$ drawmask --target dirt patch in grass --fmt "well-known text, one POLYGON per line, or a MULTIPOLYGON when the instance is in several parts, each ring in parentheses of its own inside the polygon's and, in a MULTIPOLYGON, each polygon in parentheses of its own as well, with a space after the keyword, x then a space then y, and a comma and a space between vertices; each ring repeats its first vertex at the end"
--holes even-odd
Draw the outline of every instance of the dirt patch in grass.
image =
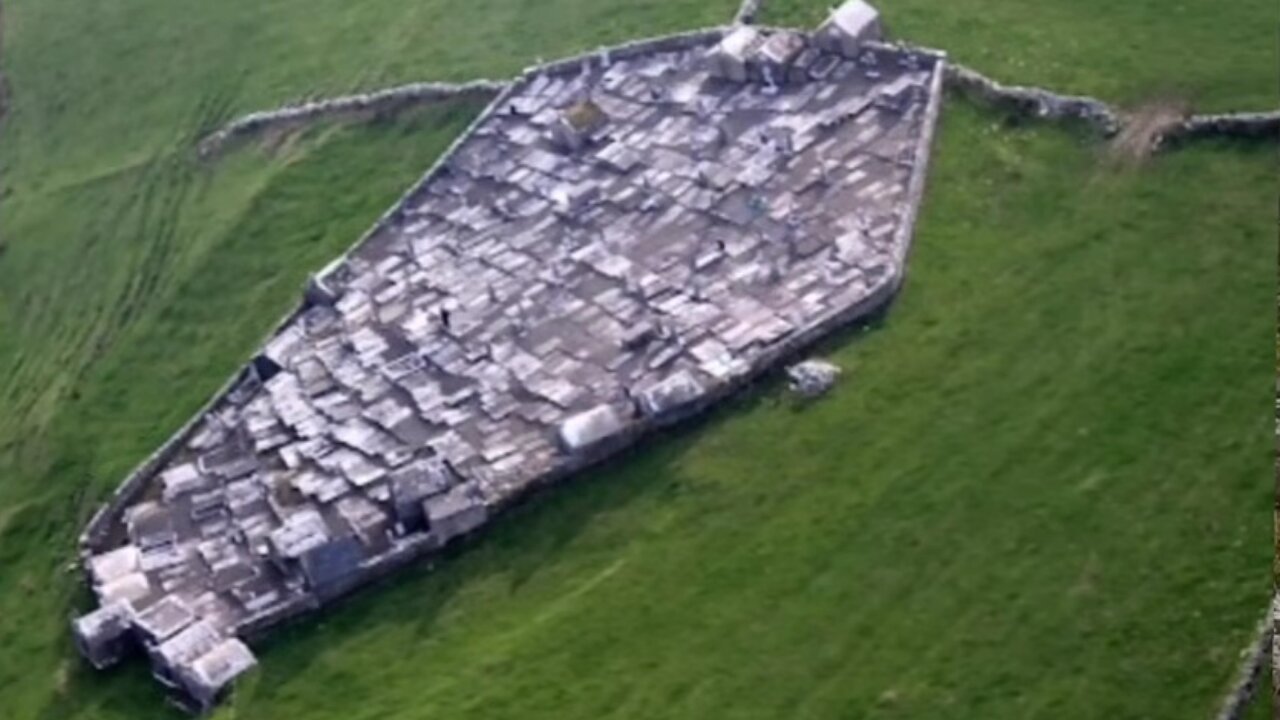
POLYGON ((286 125, 274 128, 270 128, 264 131, 258 141, 260 149, 266 154, 273 157, 277 157, 284 154, 293 143, 301 132, 301 128, 296 125, 286 125))
POLYGON ((393 108, 384 111, 360 110, 338 111, 318 117, 310 117, 273 124, 239 138, 232 138, 222 143, 208 143, 201 146, 202 157, 208 160, 215 159, 230 148, 240 146, 245 143, 251 143, 269 157, 280 157, 285 155, 307 134, 321 128, 343 124, 348 125, 370 123, 394 117, 401 108, 393 108))
POLYGON ((1171 97, 1166 97, 1151 101, 1123 113, 1123 125, 1121 130, 1110 143, 1110 152, 1113 158, 1130 163, 1139 162, 1153 154, 1160 137, 1167 129, 1184 119, 1189 114, 1189 103, 1183 99, 1171 97))

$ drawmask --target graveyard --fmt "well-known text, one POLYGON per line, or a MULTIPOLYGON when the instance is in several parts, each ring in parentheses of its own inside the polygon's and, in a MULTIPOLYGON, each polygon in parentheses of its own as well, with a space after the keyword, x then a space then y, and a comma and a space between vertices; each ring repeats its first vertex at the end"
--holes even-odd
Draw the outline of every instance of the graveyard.
POLYGON ((628 444, 648 429, 679 423, 834 330, 882 311, 902 282, 941 99, 942 55, 884 45, 877 12, 863 2, 850 2, 812 33, 737 28, 654 40, 530 70, 492 102, 458 143, 358 244, 311 280, 304 301, 224 393, 126 481, 110 504, 97 511, 82 539, 83 566, 101 606, 74 622, 77 645, 95 667, 114 666, 133 644, 146 646, 158 679, 195 710, 209 710, 231 682, 256 664, 242 638, 260 633, 474 532, 529 489, 571 474, 628 444))
MULTIPOLYGON (((727 676, 708 645, 662 672, 642 669, 675 651, 679 617, 698 615, 723 632, 763 621, 750 607, 776 606, 775 622, 741 648, 762 659, 771 646, 821 678, 821 654, 801 657, 807 624, 782 598, 822 617, 852 601, 841 637, 867 639, 867 647, 831 646, 838 667, 905 639, 902 657, 883 656, 852 694, 812 692, 802 704, 823 717, 848 706, 909 715, 942 702, 997 715, 1022 709, 1049 716, 1069 697, 1123 716, 1151 706, 1201 717, 1220 699, 1261 607, 1246 573, 1256 528, 1237 519, 1254 458, 1213 454, 1234 445, 1190 444, 1185 458, 1149 458, 1227 479, 1184 487, 1213 541, 1178 526, 1131 538, 1112 523, 1170 498, 1143 473, 1087 473, 1075 497, 1031 481, 1083 462, 1122 468, 1151 439, 1132 413, 1203 407, 1205 392, 1239 410, 1251 395, 1209 379, 1241 371, 1259 328, 1229 340, 1222 334, 1267 284, 1238 281, 1252 257, 1241 244, 1198 249, 1200 285, 1184 284, 1185 254, 1148 255, 1139 228, 1109 223, 1110 196, 1130 196, 1140 217, 1174 235, 1193 218, 1222 238, 1258 239, 1242 219, 1266 204, 1242 191, 1216 213, 1198 212, 1184 178, 1230 187, 1232 173, 1265 177, 1266 165, 1249 146, 1194 147, 1133 174, 1096 177, 1032 248, 1015 244, 1093 163, 1088 138, 1057 129, 999 130, 981 109, 948 105, 937 140, 942 53, 828 32, 762 27, 658 34, 655 46, 625 42, 530 66, 492 103, 461 102, 360 128, 305 133, 278 153, 325 143, 360 151, 385 184, 320 247, 270 286, 279 311, 199 363, 208 381, 189 387, 161 368, 153 406, 178 392, 117 459, 94 469, 97 494, 74 495, 59 543, 80 532, 78 569, 53 587, 83 618, 61 628, 56 690, 38 705, 67 718, 167 713, 147 676, 153 674, 190 710, 289 707, 319 717, 411 707, 412 668, 437 678, 422 701, 460 716, 508 709, 553 716, 565 697, 528 683, 591 659, 603 677, 567 692, 571 707, 590 708, 598 691, 631 687, 620 715, 666 715, 667 704, 632 685, 649 676, 691 717, 772 663, 727 676), (1086 611, 1093 592, 1125 595, 1126 569, 1203 539, 1200 561, 1145 578, 1154 597, 1197 576, 1214 618, 1138 637, 1163 675, 1115 688, 1091 672, 1060 688, 1023 676, 1017 692, 970 695, 963 687, 1004 687, 1020 642, 933 690, 899 679, 927 637, 955 650, 996 653, 971 634, 991 623, 984 603, 939 608, 965 617, 948 632, 920 605, 900 612, 811 584, 848 573, 877 596, 914 598, 915 571, 965 584, 989 552, 1011 552, 1012 613, 1042 641, 1067 642, 1025 615, 1031 606, 1084 623, 1075 643, 1131 625, 1135 615, 1086 611), (1035 339, 1043 326, 1075 328, 1102 352, 1043 399, 1076 435, 1023 436, 999 419, 1053 368, 1064 349, 1035 339), (796 410, 774 373, 815 351, 847 369, 831 396, 796 410), (1055 311, 1054 293, 1087 287, 1123 265, 1174 294, 1160 307, 1125 293, 1055 311), (1108 423, 1069 389, 1125 377, 1153 389, 1108 423), (975 406, 967 389, 986 380, 962 351, 1017 339, 1021 357, 975 406), (1001 429, 1006 456, 967 441, 964 413, 921 400, 927 385, 1001 429), (393 639, 422 622, 435 629, 378 683, 351 674, 361 661, 405 652, 393 639), (1194 306, 1206 312, 1173 339, 1111 325, 1127 313, 1153 321, 1194 306), (1101 564, 1079 542, 1080 522, 1108 527, 1125 561, 1101 564), (1060 264, 1084 226, 1121 233, 1083 265, 1060 264), (994 496, 980 488, 1014 457, 1024 479, 994 496), (1062 548, 1084 565, 1019 565, 1062 548), (635 586, 655 584, 679 602, 655 608, 635 586), (584 645, 539 658, 533 649, 569 635, 584 645), (405 159, 389 138, 413 131, 422 154, 405 159), (906 446, 947 461, 931 471, 903 459, 906 446), (1099 511, 1092 492, 1115 478, 1114 510, 1099 511), (914 500, 896 494, 891 477, 925 481, 914 500), (1223 351, 1207 366, 1186 352, 1207 341, 1223 351), (1206 382, 1171 391, 1162 368, 1206 382), (972 234, 975 217, 1003 217, 1003 230, 972 234), (124 665, 99 674, 68 655, 76 644, 93 665, 124 665), (1209 653, 1216 671, 1195 675, 1190 656, 1209 653), (469 704, 463 687, 488 685, 483 704, 469 704), (359 688, 360 706, 324 698, 359 688), (942 548, 985 524, 950 557, 942 548), (610 653, 587 648, 611 636, 620 642, 610 653), (876 561, 903 552, 917 564, 876 561), (1011 306, 1040 309, 1014 321, 1011 306), (84 570, 95 598, 79 595, 84 570), (957 257, 968 242, 978 265, 957 257), (533 488, 558 485, 517 506, 533 488), (1018 525, 1027 510, 1043 523, 1018 525)), ((31 532, 40 500, 5 515, 5 542, 31 532)), ((1209 415, 1221 437, 1253 437, 1255 417, 1209 415)), ((79 433, 122 406, 100 394, 79 433)), ((26 580, 39 556, 8 566, 28 597, 39 591, 26 580)), ((223 172, 248 173, 259 160, 244 152, 223 160, 223 172)), ((137 355, 173 317, 132 332, 137 355)), ((291 172, 337 178, 315 159, 291 172)), ((1089 657, 1087 648, 1062 646, 1057 660, 1089 657)), ((948 677, 925 657, 923 677, 948 677)), ((785 690, 761 707, 789 708, 785 690)), ((72 453, 61 469, 91 467, 72 453)))

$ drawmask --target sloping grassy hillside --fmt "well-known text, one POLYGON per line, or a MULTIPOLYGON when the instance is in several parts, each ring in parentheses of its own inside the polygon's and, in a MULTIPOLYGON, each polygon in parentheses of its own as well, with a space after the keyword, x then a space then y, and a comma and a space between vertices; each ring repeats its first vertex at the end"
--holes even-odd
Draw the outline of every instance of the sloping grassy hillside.
POLYGON ((206 166, 194 159, 193 141, 235 114, 301 98, 416 80, 511 75, 538 58, 719 21, 733 12, 730 0, 476 2, 377 0, 354 5, 331 1, 177 3, 164 0, 118 0, 88 4, 66 0, 9 0, 3 4, 3 53, 0 64, 13 90, 0 141, 0 649, 0 717, 40 717, 56 688, 70 681, 65 623, 79 587, 64 570, 83 519, 129 468, 173 430, 245 359, 262 334, 295 302, 306 274, 345 248, 422 172, 479 108, 456 105, 401 123, 316 135, 270 153, 247 151, 206 166))
MULTIPOLYGON (((238 173, 271 172, 271 182, 257 194, 217 248, 174 286, 171 300, 144 313, 120 333, 116 344, 82 375, 47 431, 51 465, 0 517, 0 692, 12 717, 40 717, 37 711, 71 680, 66 615, 83 597, 76 576, 63 573, 77 529, 94 501, 200 406, 297 296, 308 268, 318 267, 352 241, 466 125, 478 107, 457 103, 362 128, 313 132, 273 159, 247 154, 234 158, 215 182, 227 182, 238 173), (362 184, 349 183, 348 177, 363 178, 362 184)), ((160 707, 153 692, 135 696, 153 712, 160 707)), ((75 703, 97 701, 93 693, 70 692, 75 703)), ((105 691, 116 679, 103 677, 105 691)))
MULTIPOLYGON (((1228 3, 1205 0, 969 0, 946 2, 938 0, 883 0, 877 2, 891 36, 947 50, 953 59, 1008 83, 1045 85, 1059 92, 1090 94, 1130 107, 1154 100, 1182 100, 1203 111, 1233 111, 1280 108, 1276 75, 1280 60, 1276 39, 1276 7, 1270 0, 1234 0, 1228 3)), ((827 0, 766 0, 762 22, 780 25, 811 26, 821 21, 834 3, 827 0)))
MULTIPOLYGON (((205 168, 192 161, 191 142, 238 113, 302 98, 417 80, 509 76, 542 56, 552 57, 626 39, 721 22, 733 12, 734 0, 540 0, 534 3, 505 0, 372 0, 355 4, 333 0, 271 2, 236 0, 197 4, 167 0, 115 0, 85 4, 76 0, 8 0, 4 5, 3 66, 13 90, 0 153, 4 219, 0 231, 0 401, 7 410, 0 419, 0 454, 20 451, 2 439, 23 435, 25 461, 50 454, 29 444, 75 390, 83 370, 115 346, 121 331, 150 309, 164 305, 184 278, 197 271, 209 252, 217 253, 283 164, 205 168)), ((364 184, 364 177, 342 177, 346 189, 364 184)), ((265 329, 280 310, 262 308, 265 329)))
MULTIPOLYGON (((504 520, 484 540, 431 572, 419 568, 272 639, 261 651, 263 666, 220 716, 241 718, 762 717, 1205 718, 1217 701, 1268 594, 1274 245, 1274 152, 1241 146, 1202 146, 1117 170, 1092 143, 1050 128, 1014 129, 963 103, 948 105, 907 289, 883 326, 834 340, 828 349, 849 371, 834 395, 801 409, 771 383, 678 437, 663 438, 504 520)), ((107 674, 88 671, 74 657, 64 623, 84 594, 65 566, 84 513, 216 388, 294 300, 306 272, 341 250, 391 202, 477 110, 460 104, 354 129, 322 128, 270 152, 249 148, 207 167, 190 158, 188 141, 231 114, 288 98, 419 78, 507 73, 531 60, 633 35, 720 22, 735 3, 479 0, 182 4, 155 0, 8 0, 1 62, 13 76, 15 110, 0 140, 5 195, 0 210, 0 537, 0 717, 55 719, 172 717, 140 662, 107 674)), ((1252 63, 1228 61, 1236 40, 1144 4, 1096 10, 1097 27, 1147 43, 1144 27, 1212 56, 1223 87, 1240 81, 1238 98, 1267 93, 1252 63)), ((1001 42, 954 21, 959 3, 922 5, 916 37, 1008 80, 1046 81, 1037 43, 1009 44, 1010 62, 1026 52, 1024 75, 964 55, 1001 42)), ((1095 42, 1056 18, 1069 5, 1040 0, 1044 43, 1095 42)), ((1137 77, 1155 78, 1169 62, 1158 53, 1127 55, 1137 77)), ((1101 50, 1053 61, 1103 79, 1101 50)), ((1147 96, 1137 83, 1114 95, 1100 86, 1067 87, 1118 98, 1147 96)), ((1229 16, 1249 6, 1193 3, 1229 16)))
POLYGON ((1224 147, 1165 158, 1139 173, 1100 171, 1093 150, 1055 133, 997 131, 988 118, 962 106, 950 108, 909 288, 884 326, 831 345, 851 377, 831 398, 799 410, 773 385, 727 409, 692 436, 660 441, 527 511, 435 574, 423 572, 286 635, 266 650, 261 680, 241 697, 237 711, 253 717, 760 717, 1204 718, 1210 714, 1267 597, 1269 430, 1272 233, 1269 200, 1249 188, 1270 178, 1271 160, 1224 147), (1238 187, 1205 198, 1200 187, 1238 187))
MULTIPOLYGON (((1092 147, 1053 130, 1007 130, 965 105, 952 105, 946 114, 931 192, 906 292, 883 325, 833 341, 828 349, 850 372, 833 396, 801 408, 771 383, 681 437, 662 439, 508 518, 477 544, 432 572, 417 570, 275 638, 263 649, 261 674, 240 692, 227 717, 388 718, 809 717, 1204 718, 1212 711, 1268 595, 1269 407, 1273 239, 1268 198, 1252 189, 1270 178, 1271 158, 1232 147, 1203 148, 1162 158, 1138 171, 1106 169, 1092 147)), ((58 718, 164 716, 141 666, 107 677, 78 669, 48 712, 58 718)), ((112 409, 128 422, 138 408, 165 411, 165 396, 138 390, 112 409)), ((105 417, 83 439, 127 437, 105 417)))

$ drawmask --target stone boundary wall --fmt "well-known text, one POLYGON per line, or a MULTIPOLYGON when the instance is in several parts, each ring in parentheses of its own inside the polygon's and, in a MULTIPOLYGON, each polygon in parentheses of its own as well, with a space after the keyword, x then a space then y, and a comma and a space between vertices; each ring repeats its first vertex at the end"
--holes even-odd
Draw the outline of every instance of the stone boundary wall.
MULTIPOLYGON (((631 424, 621 437, 589 452, 572 458, 555 469, 490 505, 491 517, 473 534, 480 534, 497 521, 497 516, 521 504, 533 496, 615 456, 619 452, 658 430, 687 422, 773 370, 786 359, 798 356, 835 330, 869 318, 885 310, 893 300, 904 279, 906 256, 913 238, 916 213, 913 208, 902 220, 895 240, 898 244, 896 272, 862 302, 826 317, 768 352, 745 374, 709 391, 679 413, 659 419, 641 419, 631 424)), ((311 598, 305 598, 242 622, 237 628, 237 635, 247 639, 257 637, 279 624, 296 619, 312 610, 331 605, 342 597, 440 549, 434 538, 427 536, 405 539, 387 553, 367 561, 345 589, 322 602, 311 598)), ((919 202, 923 194, 928 168, 929 152, 940 110, 943 67, 939 61, 931 86, 933 94, 924 116, 925 127, 916 149, 919 166, 914 180, 908 190, 907 202, 919 202)), ((583 56, 557 65, 560 70, 581 68, 583 56)), ((503 104, 501 97, 476 122, 503 104)), ((541 71, 541 67, 528 70, 524 79, 532 78, 541 71)), ((452 147, 437 164, 445 164, 452 153, 452 147)), ((433 176, 434 167, 418 185, 423 185, 433 176)), ((405 196, 411 197, 417 187, 405 196)))
MULTIPOLYGON (((366 93, 331 98, 246 114, 230 122, 198 143, 199 154, 206 157, 216 153, 233 140, 281 127, 295 126, 330 116, 398 110, 411 105, 436 103, 463 97, 497 97, 514 81, 482 79, 463 83, 425 82, 404 85, 366 93)), ((541 73, 562 74, 605 62, 610 58, 621 58, 646 53, 680 50, 724 35, 726 29, 718 27, 644 39, 609 48, 602 48, 526 68, 517 80, 541 73)))
POLYGON ((1167 129, 1161 135, 1158 147, 1173 146, 1193 139, 1211 137, 1228 137, 1259 140, 1280 140, 1280 110, 1266 112, 1253 112, 1226 114, 1194 115, 1167 129))
MULTIPOLYGON (((1126 122, 1121 114, 1102 101, 1088 96, 1061 95, 1041 88, 1004 85, 962 65, 949 64, 946 78, 947 86, 968 97, 1020 115, 1055 120, 1078 120, 1107 137, 1117 134, 1126 122)), ((1214 137, 1280 141, 1280 110, 1275 111, 1193 115, 1158 131, 1155 136, 1156 150, 1170 148, 1195 139, 1214 137)))
POLYGON ((723 25, 708 28, 652 37, 582 52, 565 58, 528 67, 517 80, 518 84, 541 74, 561 75, 581 72, 594 66, 602 66, 614 59, 623 59, 645 54, 678 51, 701 45, 724 37, 731 28, 723 25))
POLYGON ((239 117, 199 142, 199 151, 202 156, 213 154, 232 140, 280 127, 293 126, 331 116, 358 113, 374 113, 399 109, 412 105, 436 103, 457 98, 496 96, 507 86, 508 82, 483 79, 462 83, 426 82, 408 84, 367 93, 336 97, 288 106, 273 110, 255 112, 239 117))
MULTIPOLYGON (((262 639, 282 625, 301 619, 312 613, 334 604, 354 592, 391 575, 406 566, 441 548, 430 536, 419 536, 401 540, 390 550, 363 563, 359 571, 346 578, 340 588, 323 599, 311 594, 297 596, 285 605, 267 610, 240 621, 234 628, 235 635, 247 643, 262 639)), ((492 516, 486 524, 493 521, 492 516)))
MULTIPOLYGON (((863 44, 869 48, 898 52, 909 52, 933 58, 942 61, 948 60, 947 51, 914 44, 899 40, 866 40, 863 44)), ((778 31, 784 28, 773 28, 778 31)), ((946 79, 944 74, 943 80, 944 84, 946 79)))
POLYGON ((1246 714, 1249 704, 1259 690, 1265 675, 1264 670, 1268 665, 1268 659, 1271 654, 1275 628, 1273 621, 1273 613, 1279 600, 1273 600, 1257 630, 1251 643, 1245 651, 1234 684, 1215 716, 1215 720, 1241 720, 1246 714))
MULTIPOLYGON (((482 533, 495 522, 496 517, 534 495, 608 459, 657 430, 687 422, 773 370, 786 359, 798 356, 836 329, 870 318, 888 308, 904 280, 906 256, 913 238, 916 215, 914 207, 903 217, 895 238, 897 266, 893 275, 858 304, 827 316, 760 357, 750 371, 710 391, 677 414, 656 420, 644 418, 632 423, 619 439, 574 458, 490 505, 491 516, 475 533, 482 533)), ((368 560, 342 591, 322 601, 312 596, 301 596, 287 604, 241 621, 234 632, 245 640, 261 637, 271 628, 300 618, 441 549, 432 536, 404 539, 385 554, 368 560)), ((505 88, 423 175, 361 238, 319 275, 322 279, 368 239, 400 219, 404 206, 433 179, 480 124, 503 106, 506 98, 539 74, 580 72, 586 63, 603 62, 602 51, 595 51, 526 69, 522 76, 505 88)), ((908 190, 907 202, 919 202, 923 195, 930 151, 940 109, 944 66, 941 54, 932 53, 938 60, 931 83, 931 96, 923 120, 926 126, 916 147, 918 170, 908 190)), ((683 49, 722 37, 727 29, 722 27, 634 42, 608 52, 613 57, 683 49)), ((142 485, 190 432, 196 421, 232 387, 234 378, 195 418, 130 476, 129 482, 142 485)), ((272 336, 304 309, 302 304, 278 325, 272 336)), ((115 503, 110 514, 118 514, 123 503, 115 503)))
MULTIPOLYGON (((419 178, 357 241, 316 275, 320 282, 360 246, 401 219, 405 206, 447 165, 457 150, 515 91, 540 74, 567 75, 623 57, 685 49, 721 38, 732 28, 723 26, 639 40, 529 67, 513 81, 482 80, 468 83, 418 83, 362 95, 341 97, 250 114, 235 120, 200 143, 202 153, 212 152, 230 140, 278 126, 300 123, 335 114, 389 110, 412 104, 441 101, 463 96, 494 96, 490 103, 419 178)), ((917 205, 911 205, 897 232, 897 272, 861 303, 829 316, 764 355, 750 372, 712 391, 677 416, 636 423, 620 441, 574 459, 497 503, 491 510, 501 513, 534 493, 600 463, 655 430, 685 422, 769 372, 787 358, 797 356, 836 329, 885 311, 903 282, 917 215, 917 205)), ((1110 135, 1119 121, 1106 105, 1091 98, 1058 95, 1034 88, 1006 87, 964 67, 944 63, 945 55, 935 50, 909 48, 939 59, 931 85, 932 96, 925 112, 926 129, 916 147, 919 169, 907 191, 909 203, 921 203, 927 177, 929 157, 942 100, 943 83, 988 101, 1042 117, 1084 119, 1110 135)), ((109 537, 112 523, 142 493, 159 468, 177 453, 203 417, 237 385, 244 371, 235 373, 181 428, 131 472, 106 503, 99 507, 79 538, 79 558, 87 576, 88 557, 109 537)), ((1188 136, 1223 132, 1260 137, 1280 124, 1280 113, 1239 116, 1204 116, 1183 122, 1188 136)), ((384 576, 440 548, 430 537, 406 540, 385 554, 367 562, 348 592, 384 576)), ((306 595, 270 612, 246 619, 235 628, 245 639, 259 637, 269 628, 316 610, 323 603, 306 595)), ((1227 706, 1236 707, 1235 714, 1220 714, 1220 720, 1235 720, 1251 696, 1266 653, 1254 646, 1227 706)), ((263 339, 261 346, 299 316, 308 305, 304 297, 263 339)), ((736 21, 748 10, 759 11, 760 0, 745 0, 736 21)), ((907 47, 900 43, 871 43, 891 50, 907 47)), ((1267 644, 1272 639, 1269 624, 1264 632, 1267 644)))
POLYGON ((930 51, 935 58, 936 64, 930 86, 930 99, 926 107, 923 120, 925 127, 913 151, 918 168, 907 189, 907 213, 898 227, 894 241, 897 252, 895 260, 900 272, 896 283, 901 284, 907 271, 907 256, 914 234, 919 210, 922 205, 929 167, 933 141, 943 100, 942 88, 948 65, 944 53, 930 51))
POLYGON ((732 21, 734 25, 743 25, 754 24, 762 10, 764 0, 743 0, 732 21))
MULTIPOLYGON (((412 105, 441 102, 455 98, 497 96, 512 82, 483 79, 463 83, 419 82, 366 93, 319 100, 241 116, 198 142, 200 156, 211 156, 233 140, 275 128, 295 126, 330 116, 391 111, 412 105)), ((1038 87, 1004 85, 966 66, 949 63, 946 70, 945 85, 971 99, 993 105, 1021 116, 1079 121, 1108 137, 1117 134, 1124 124, 1123 117, 1106 103, 1090 96, 1063 95, 1038 87)), ((1157 149, 1204 137, 1233 137, 1251 139, 1280 139, 1280 111, 1191 116, 1157 134, 1157 149)), ((610 58, 683 49, 725 35, 731 26, 654 37, 586 52, 524 69, 522 78, 538 73, 561 74, 608 62, 610 58)), ((743 0, 731 23, 735 25, 755 23, 765 0, 743 0)), ((905 48, 938 56, 942 53, 901 43, 872 43, 868 44, 890 48, 905 48)))
POLYGON ((1060 95, 1040 88, 1020 86, 1006 86, 962 65, 952 63, 947 66, 946 81, 947 86, 970 98, 984 102, 1020 115, 1056 120, 1079 120, 1107 137, 1118 133, 1122 123, 1120 117, 1105 103, 1095 98, 1084 96, 1060 95))
MULTIPOLYGON (((776 368, 783 360, 801 354, 832 331, 879 314, 890 305, 905 278, 906 262, 927 177, 929 157, 945 85, 972 97, 1019 113, 1052 119, 1079 119, 1109 136, 1119 130, 1120 119, 1105 103, 1089 97, 1058 95, 1042 89, 1002 85, 970 69, 945 62, 942 52, 911 48, 940 59, 931 83, 932 96, 925 112, 926 129, 916 147, 919 168, 908 189, 909 209, 896 235, 897 272, 859 304, 821 320, 764 355, 748 373, 708 393, 682 413, 658 421, 640 420, 616 443, 578 457, 500 501, 492 510, 497 514, 524 501, 530 495, 604 461, 651 432, 687 421, 776 368)), ((526 68, 514 81, 479 80, 466 83, 415 83, 370 93, 333 98, 249 114, 235 120, 198 143, 201 155, 213 153, 230 141, 277 127, 299 124, 332 115, 381 111, 457 98, 492 96, 491 102, 420 177, 353 245, 316 275, 320 281, 373 236, 400 220, 405 206, 437 175, 476 128, 498 110, 514 91, 539 74, 568 74, 609 62, 610 58, 684 49, 723 37, 730 28, 724 26, 644 39, 526 68)), ((202 418, 236 386, 247 366, 233 375, 179 430, 134 469, 93 516, 78 539, 78 556, 87 579, 89 556, 109 537, 112 523, 143 492, 158 470, 178 452, 202 418)), ((1280 112, 1191 117, 1164 136, 1177 140, 1207 136, 1274 137, 1280 133, 1280 112)), ((1238 720, 1253 695, 1273 638, 1270 613, 1241 667, 1237 683, 1217 716, 1218 720, 1238 720)), ((342 594, 351 592, 439 549, 431 537, 412 538, 366 564, 342 594)), ((246 639, 258 638, 271 628, 309 613, 341 596, 322 603, 312 596, 300 596, 286 605, 241 621, 235 633, 246 639)), ((734 24, 752 24, 764 0, 744 0, 733 20, 734 24)), ((262 340, 260 347, 298 317, 308 305, 304 297, 262 340)), ((903 44, 872 43, 901 49, 903 44)))

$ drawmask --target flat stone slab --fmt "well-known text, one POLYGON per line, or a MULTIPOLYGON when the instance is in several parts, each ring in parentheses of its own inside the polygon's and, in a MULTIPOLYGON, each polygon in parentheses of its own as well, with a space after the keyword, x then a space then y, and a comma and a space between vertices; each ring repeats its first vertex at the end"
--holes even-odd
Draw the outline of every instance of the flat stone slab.
MULTIPOLYGON (((86 548, 86 572, 102 606, 143 615, 163 601, 166 634, 199 621, 224 638, 248 637, 475 529, 522 492, 602 458, 654 427, 687 417, 833 328, 881 308, 901 283, 940 98, 941 56, 871 43, 852 58, 820 49, 804 34, 765 30, 732 43, 740 65, 717 50, 722 31, 531 69, 498 98, 448 154, 361 243, 315 278, 304 307, 285 324, 227 392, 171 443, 106 515, 86 548), (741 57, 752 47, 769 47, 768 58, 741 57)), ((121 623, 85 622, 82 645, 113 640, 95 635, 121 623)), ((232 646, 236 668, 252 665, 239 646, 232 646)))

